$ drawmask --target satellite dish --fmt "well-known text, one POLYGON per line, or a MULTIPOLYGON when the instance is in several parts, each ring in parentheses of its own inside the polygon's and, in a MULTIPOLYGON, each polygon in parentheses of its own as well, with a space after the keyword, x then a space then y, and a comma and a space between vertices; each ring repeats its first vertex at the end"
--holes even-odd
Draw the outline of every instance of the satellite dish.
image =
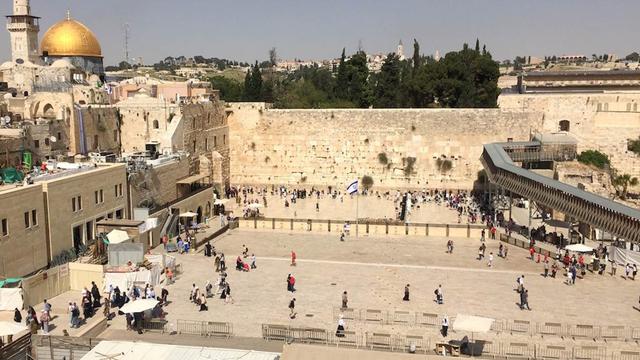
POLYGON ((54 143, 58 140, 57 139, 55 136, 51 136, 50 139, 51 142, 54 143))
POLYGON ((24 60, 20 58, 19 58, 14 61, 18 64, 24 64, 24 60))

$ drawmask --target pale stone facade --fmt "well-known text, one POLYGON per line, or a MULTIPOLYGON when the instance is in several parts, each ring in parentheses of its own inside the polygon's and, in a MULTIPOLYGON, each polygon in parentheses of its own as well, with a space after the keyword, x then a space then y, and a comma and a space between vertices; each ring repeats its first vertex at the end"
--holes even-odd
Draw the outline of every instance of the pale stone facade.
POLYGON ((48 224, 49 247, 49 256, 51 260, 63 251, 67 251, 94 238, 96 222, 104 218, 126 218, 127 196, 126 185, 127 181, 125 164, 114 164, 101 166, 84 170, 48 181, 42 182, 46 205, 46 216, 48 224))
POLYGON ((230 103, 228 108, 231 139, 231 182, 237 184, 344 185, 365 175, 373 176, 375 188, 472 188, 481 167, 479 160, 483 144, 497 141, 526 140, 544 125, 542 116, 534 113, 496 109, 434 109, 412 110, 405 109, 365 110, 359 109, 337 110, 273 110, 260 103, 230 103), (445 161, 451 165, 451 170, 438 166, 445 161), (383 153, 387 161, 379 161, 383 153))
POLYGON ((46 235, 45 213, 42 184, 36 184, 23 187, 0 188, 0 239, 0 276, 7 277, 18 277, 26 275, 47 266, 48 262, 46 235))

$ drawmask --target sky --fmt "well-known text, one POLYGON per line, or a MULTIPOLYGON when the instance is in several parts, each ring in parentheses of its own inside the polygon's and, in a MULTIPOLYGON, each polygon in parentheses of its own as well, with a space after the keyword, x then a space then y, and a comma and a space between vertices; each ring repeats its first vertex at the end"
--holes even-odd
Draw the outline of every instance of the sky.
MULTIPOLYGON (((538 56, 567 54, 584 55, 612 53, 622 57, 640 47, 638 43, 640 0, 392 0, 179 0, 31 0, 32 14, 41 17, 41 37, 49 26, 65 17, 67 8, 71 10, 72 17, 90 27, 100 40, 106 65, 114 64, 124 59, 123 23, 130 26, 129 57, 143 57, 145 64, 153 63, 168 56, 191 56, 198 55, 244 61, 267 60, 269 48, 276 47, 279 59, 326 59, 338 57, 345 46, 348 54, 356 51, 360 43, 367 53, 386 53, 394 51, 400 39, 404 42, 406 55, 411 57, 413 38, 417 39, 424 54, 432 54, 438 49, 443 56, 448 51, 460 49, 465 42, 473 46, 477 37, 498 60, 511 59, 518 55, 538 56)), ((5 30, 0 42, 0 60, 9 59, 9 35, 5 30)), ((11 14, 12 0, 0 0, 0 14, 11 14)))

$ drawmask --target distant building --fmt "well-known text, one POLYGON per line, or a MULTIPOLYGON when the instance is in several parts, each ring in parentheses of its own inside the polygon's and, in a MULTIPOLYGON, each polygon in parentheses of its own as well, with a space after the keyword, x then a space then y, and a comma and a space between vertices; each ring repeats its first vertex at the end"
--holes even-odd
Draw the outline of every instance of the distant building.
POLYGON ((636 70, 611 70, 609 71, 565 71, 561 72, 543 71, 525 72, 518 77, 518 83, 517 88, 519 93, 544 92, 600 92, 610 90, 640 90, 640 71, 636 70))

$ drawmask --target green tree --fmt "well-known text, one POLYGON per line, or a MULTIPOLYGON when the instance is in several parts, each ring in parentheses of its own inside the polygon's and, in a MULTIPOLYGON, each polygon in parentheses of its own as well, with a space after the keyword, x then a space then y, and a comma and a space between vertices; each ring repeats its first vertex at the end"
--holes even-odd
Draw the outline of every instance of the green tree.
POLYGON ((335 93, 338 98, 347 98, 347 92, 349 81, 348 76, 348 72, 346 58, 345 48, 343 48, 338 68, 335 89, 335 93))
POLYGON ((612 182, 616 189, 617 194, 619 195, 621 199, 625 200, 627 196, 628 192, 628 186, 638 186, 638 178, 632 176, 628 174, 623 175, 619 175, 614 178, 612 182))
POLYGON ((604 169, 610 165, 610 161, 607 155, 599 151, 595 150, 587 150, 582 152, 577 156, 577 160, 582 163, 588 165, 592 165, 600 169, 604 169))
POLYGON ((480 45, 478 37, 476 40, 475 47, 475 51, 476 53, 480 53, 480 45))
POLYGON ((401 82, 400 65, 400 60, 398 54, 390 53, 386 58, 377 77, 377 82, 375 83, 374 104, 376 107, 383 108, 395 108, 400 106, 400 86, 401 82))
POLYGON ((361 182, 362 185, 365 190, 368 191, 374 184, 373 178, 371 176, 367 175, 366 175, 362 177, 361 182))
POLYGON ((234 80, 227 78, 223 76, 215 76, 209 79, 213 88, 219 90, 221 99, 226 101, 233 102, 242 101, 242 97, 244 89, 242 84, 234 80))
POLYGON ((640 136, 639 138, 634 140, 630 140, 628 143, 628 150, 631 151, 637 155, 640 155, 640 136))
POLYGON ((245 77, 244 90, 244 101, 262 101, 262 91, 263 93, 262 84, 263 86, 262 74, 258 62, 256 61, 255 65, 248 71, 245 77))
POLYGON ((419 44, 415 38, 414 41, 414 45, 413 43, 414 50, 413 54, 412 61, 413 70, 414 74, 418 71, 421 65, 420 45, 419 44))
POLYGON ((639 52, 632 52, 632 53, 627 55, 624 60, 636 62, 640 61, 640 54, 637 53, 639 52))

